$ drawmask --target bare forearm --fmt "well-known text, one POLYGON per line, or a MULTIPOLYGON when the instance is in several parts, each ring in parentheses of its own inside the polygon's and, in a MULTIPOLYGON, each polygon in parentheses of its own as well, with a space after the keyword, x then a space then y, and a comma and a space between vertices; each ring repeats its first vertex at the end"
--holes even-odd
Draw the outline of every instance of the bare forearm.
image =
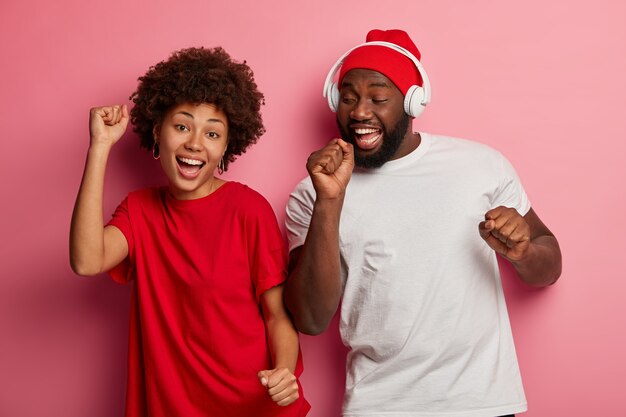
POLYGON ((261 297, 261 307, 265 323, 268 344, 272 359, 272 369, 259 370, 257 375, 262 385, 266 387, 270 396, 278 405, 285 406, 290 404, 299 398, 299 386, 295 372, 299 352, 298 335, 284 307, 283 300, 284 288, 281 284, 264 292, 261 297))
POLYGON ((70 235, 70 260, 72 268, 78 275, 92 275, 102 272, 104 255, 103 204, 103 191, 105 170, 111 147, 103 146, 89 147, 84 173, 72 216, 70 235))
POLYGON ((285 299, 287 306, 293 317, 297 328, 302 332, 308 334, 318 334, 325 330, 337 309, 341 294, 339 242, 339 222, 343 200, 316 201, 307 236, 306 241, 290 264, 290 272, 285 291, 285 299))
POLYGON ((285 315, 279 318, 271 319, 266 322, 266 328, 269 346, 273 362, 274 369, 287 368, 293 374, 295 371, 299 349, 299 342, 297 333, 288 316, 285 315))
POLYGON ((541 236, 532 240, 528 250, 528 254, 521 260, 512 262, 521 280, 532 286, 541 287, 550 285, 557 281, 561 273, 562 264, 560 248, 556 239, 554 236, 541 236))

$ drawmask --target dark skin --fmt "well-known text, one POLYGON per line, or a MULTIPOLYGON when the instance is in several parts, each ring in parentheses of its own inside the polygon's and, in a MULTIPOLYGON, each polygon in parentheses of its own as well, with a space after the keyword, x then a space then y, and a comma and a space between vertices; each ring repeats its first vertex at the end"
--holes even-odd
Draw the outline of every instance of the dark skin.
MULTIPOLYGON (((317 193, 307 237, 303 245, 290 251, 289 276, 285 289, 285 301, 297 327, 301 332, 314 335, 324 331, 337 310, 342 293, 340 271, 339 225, 345 194, 354 166, 354 152, 366 157, 379 151, 385 138, 383 131, 390 132, 403 114, 403 95, 389 79, 376 71, 355 68, 346 74, 340 87, 341 98, 337 111, 337 120, 342 129, 355 135, 354 146, 341 139, 333 139, 323 148, 311 154, 307 162, 307 170, 317 193), (362 136, 356 132, 369 132, 362 136)), ((561 254, 557 240, 532 209, 523 217, 514 209, 500 206, 488 211, 478 226, 478 233, 493 250, 512 263, 520 279, 531 286, 543 287, 555 283, 561 272, 561 254)), ((408 155, 420 145, 419 133, 413 133, 410 124, 404 133, 401 144, 389 160, 393 160, 408 155)))

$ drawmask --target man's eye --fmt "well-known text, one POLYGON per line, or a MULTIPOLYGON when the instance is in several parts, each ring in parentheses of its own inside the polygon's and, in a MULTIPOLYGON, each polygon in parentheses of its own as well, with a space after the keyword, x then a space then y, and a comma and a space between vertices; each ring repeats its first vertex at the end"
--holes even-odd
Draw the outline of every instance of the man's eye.
POLYGON ((384 98, 377 98, 372 100, 374 104, 380 104, 384 103, 388 101, 388 99, 384 98))
POLYGON ((180 131, 184 131, 188 130, 186 126, 185 125, 177 124, 176 123, 175 128, 176 130, 180 131))

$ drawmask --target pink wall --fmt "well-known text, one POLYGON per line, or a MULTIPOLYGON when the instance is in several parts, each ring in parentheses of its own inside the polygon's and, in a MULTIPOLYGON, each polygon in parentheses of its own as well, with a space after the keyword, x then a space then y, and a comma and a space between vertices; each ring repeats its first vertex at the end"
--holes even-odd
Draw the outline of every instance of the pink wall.
MULTIPOLYGON (((287 195, 304 173, 305 157, 334 134, 334 122, 320 94, 325 72, 344 50, 363 40, 367 29, 396 27, 408 29, 423 53, 423 62, 430 75, 434 91, 432 105, 416 124, 418 129, 475 139, 495 146, 511 159, 522 177, 534 207, 559 238, 564 255, 564 271, 558 286, 541 291, 528 290, 505 273, 505 287, 531 416, 624 416, 624 383, 626 376, 626 284, 623 264, 626 203, 625 179, 626 41, 626 3, 609 0, 586 2, 531 0, 523 2, 480 0, 470 2, 413 0, 392 2, 319 0, 311 2, 277 1, 264 8, 261 2, 162 1, 134 2, 115 0, 98 3, 69 0, 55 2, 4 0, 0 8, 0 126, 4 129, 0 166, 3 191, 0 298, 0 416, 107 417, 121 415, 124 395, 129 288, 112 283, 105 277, 84 280, 73 275, 68 265, 67 245, 69 221, 88 143, 87 123, 89 106, 124 101, 134 89, 138 75, 176 49, 194 45, 223 46, 235 57, 248 60, 267 99, 264 113, 268 132, 258 145, 233 165, 229 177, 249 184, 269 198, 282 222, 287 195)), ((344 362, 335 327, 322 336, 302 338, 306 370, 302 381, 316 417, 333 417, 339 414, 344 362)), ((110 161, 105 200, 108 214, 130 189, 161 181, 158 169, 147 154, 138 150, 135 137, 129 133, 110 161)))

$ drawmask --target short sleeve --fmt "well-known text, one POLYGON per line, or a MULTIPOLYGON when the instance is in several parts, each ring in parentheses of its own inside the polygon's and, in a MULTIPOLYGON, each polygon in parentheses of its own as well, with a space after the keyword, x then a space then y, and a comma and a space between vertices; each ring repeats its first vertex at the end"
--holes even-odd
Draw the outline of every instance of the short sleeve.
POLYGON ((119 229, 123 234, 127 240, 129 251, 129 255, 123 261, 108 272, 111 277, 115 282, 122 283, 126 283, 130 281, 132 277, 132 265, 130 260, 133 258, 134 248, 134 243, 130 219, 128 197, 126 197, 115 210, 111 219, 107 224, 107 226, 113 226, 119 229))
POLYGON ((503 206, 514 208, 523 216, 530 210, 531 206, 530 202, 519 178, 514 168, 511 164, 502 154, 498 153, 500 160, 499 166, 501 171, 501 175, 499 184, 493 198, 493 207, 503 206))
POLYGON ((283 238, 274 211, 267 201, 259 195, 259 199, 252 207, 250 218, 246 227, 252 281, 255 288, 255 294, 258 302, 263 292, 283 283, 286 279, 287 255, 283 238))
POLYGON ((286 225, 288 240, 288 247, 290 251, 304 244, 311 220, 315 198, 315 192, 310 178, 306 178, 298 184, 290 196, 288 202, 286 209, 286 225))

